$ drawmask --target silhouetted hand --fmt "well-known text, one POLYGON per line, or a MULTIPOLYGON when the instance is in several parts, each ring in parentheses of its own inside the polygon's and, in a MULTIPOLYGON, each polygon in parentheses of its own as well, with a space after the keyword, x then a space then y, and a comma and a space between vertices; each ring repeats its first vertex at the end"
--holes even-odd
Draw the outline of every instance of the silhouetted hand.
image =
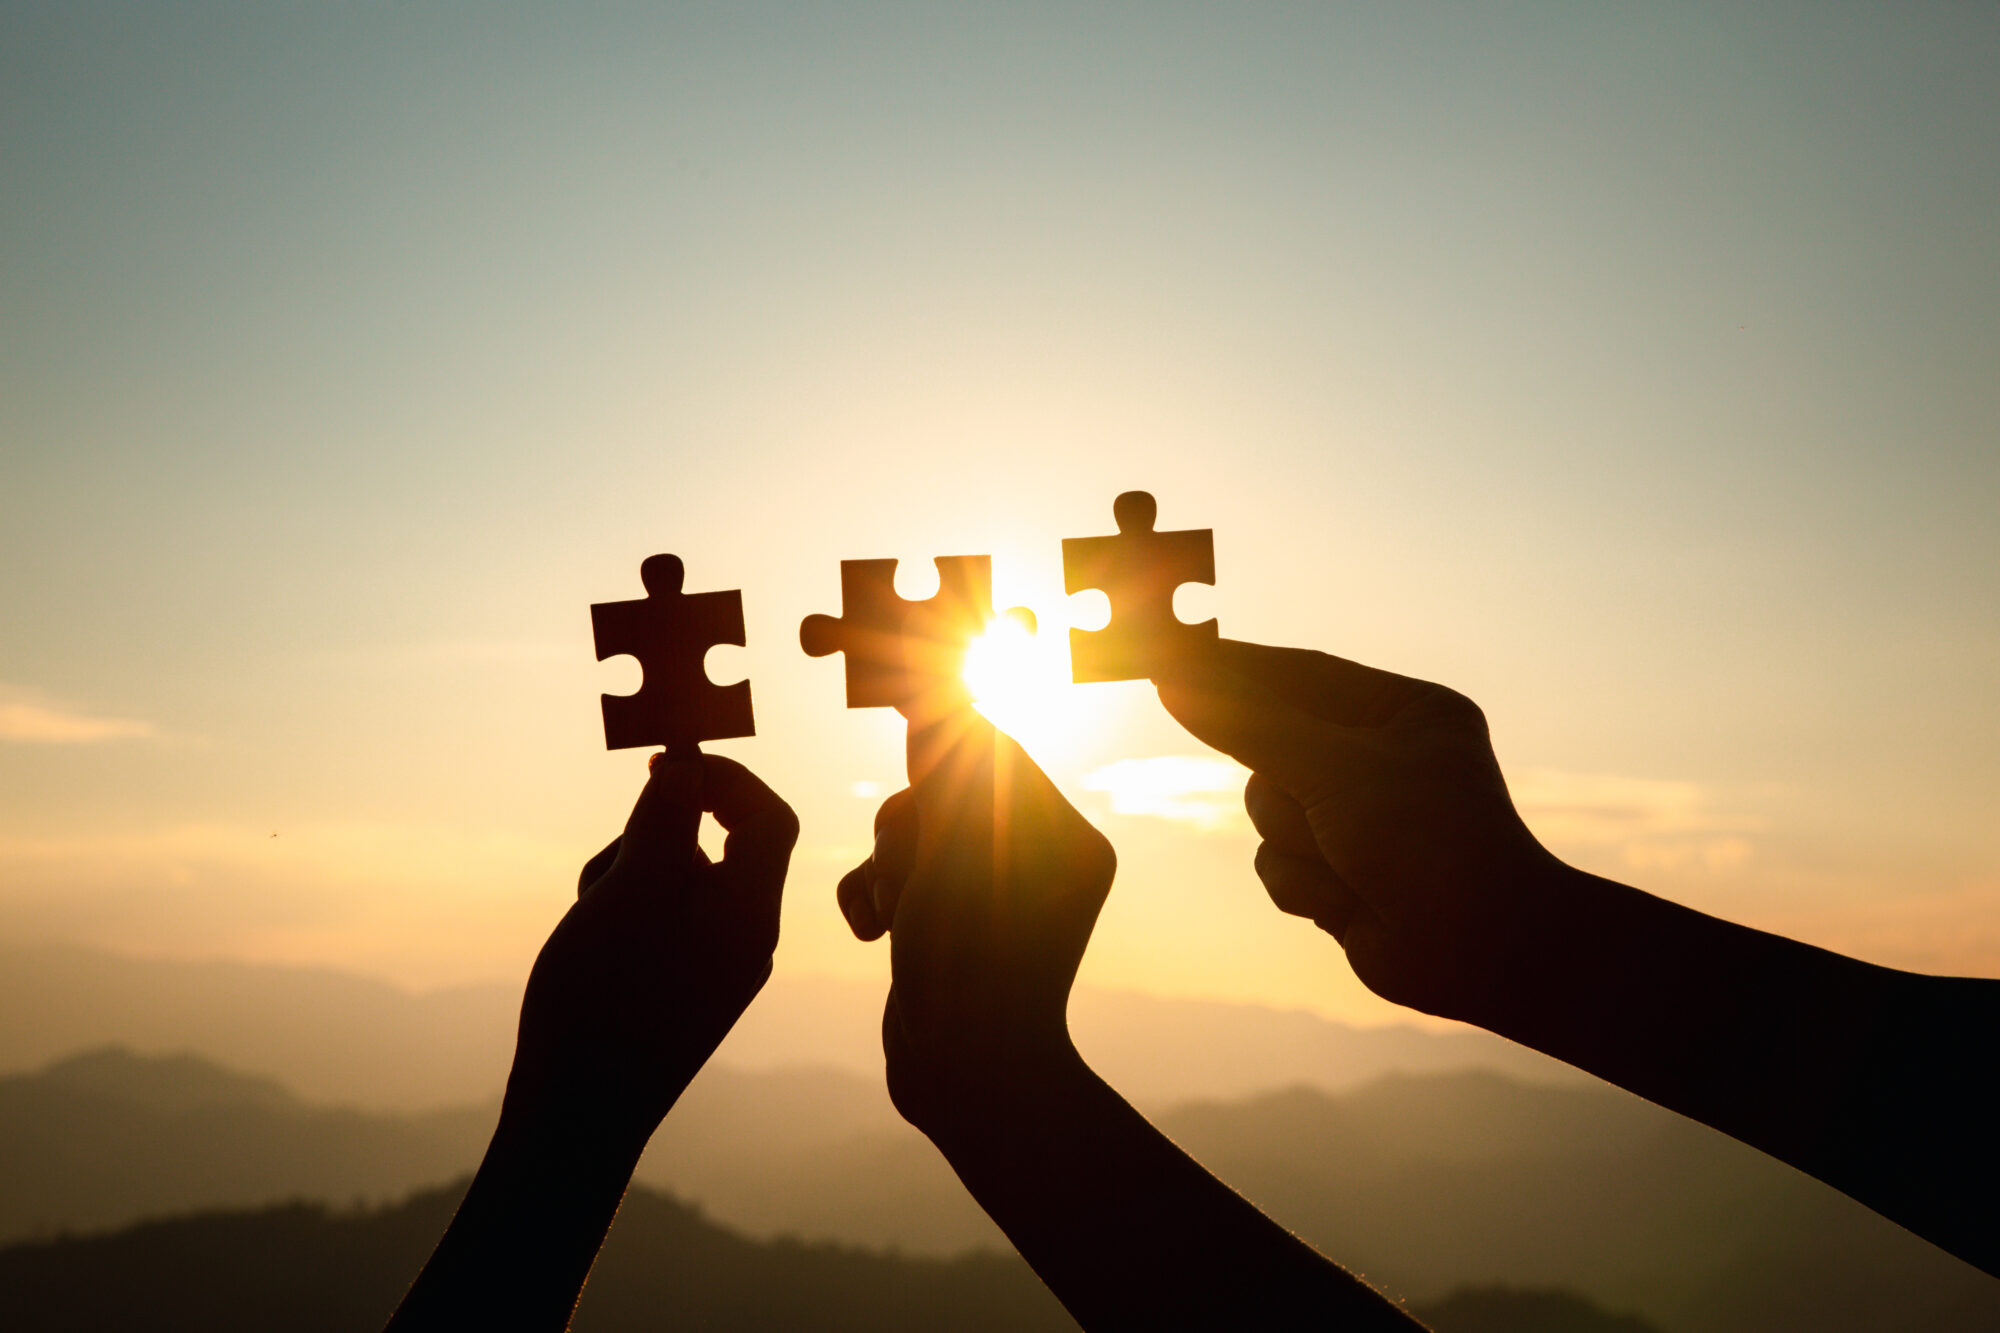
POLYGON ((1244 802, 1262 840, 1254 866, 1274 902, 1286 912, 1312 919, 1340 941, 1358 978, 1384 998, 1435 1014, 1479 1020, 1500 959, 1520 954, 1523 933, 1537 931, 1550 909, 1544 886, 1558 863, 1534 838, 1513 808, 1479 707, 1453 690, 1315 652, 1227 641, 1159 683, 1161 701, 1193 734, 1252 769, 1244 802))
POLYGON ((1987 1065, 1964 1054, 1989 1048, 2000 1031, 2000 982, 1898 972, 1730 923, 1565 865, 1538 844, 1512 806, 1479 709, 1457 692, 1313 652, 1226 641, 1159 682, 1160 699, 1191 732, 1252 768, 1245 804, 1263 840, 1255 869, 1280 908, 1312 919, 1339 939, 1357 976, 1378 995, 1419 1009, 1477 1023, 1720 1129, 1799 1167, 1993 1273, 2000 1273, 2000 1234, 1989 1199, 2000 1186, 2000 1143, 1990 1131, 2000 1105, 1987 1065))
POLYGON ((1061 795, 1021 748, 950 694, 910 708, 909 789, 890 798, 878 812, 874 854, 841 881, 837 897, 852 928, 865 941, 891 935, 893 981, 883 1025, 890 1091, 900 1111, 934 1142, 975 1197, 1085 1329, 1096 1331, 1174 1328, 1407 1329, 1415 1326, 1381 1297, 1257 1211, 1175 1147, 1089 1070, 1070 1040, 1064 1014, 1072 983, 1116 868, 1110 845, 1061 795))
POLYGON ((781 890, 799 825, 790 807, 745 768, 726 758, 702 756, 656 763, 621 835, 583 867, 575 902, 546 941, 527 984, 514 1063, 497 1127, 482 1164, 444 1237, 391 1320, 389 1329, 563 1329, 650 1134, 768 978, 778 937, 781 890), (712 812, 727 831, 723 859, 712 864, 697 846, 702 811, 712 812))
POLYGON ((781 892, 799 823, 789 806, 744 766, 718 755, 656 762, 622 834, 587 864, 580 876, 578 898, 543 946, 528 980, 508 1098, 530 1109, 557 1103, 581 1109, 609 1131, 642 1144, 767 980, 778 936, 781 892), (727 832, 723 859, 711 864, 696 843, 702 811, 712 812, 727 832))
POLYGON ((1019 745, 968 708, 911 725, 911 787, 890 797, 877 812, 874 854, 841 881, 837 899, 853 931, 866 941, 891 932, 893 984, 883 1020, 890 1094, 906 1118, 923 1125, 1001 1080, 1021 1077, 1073 1054, 1064 1017, 1071 986, 1114 874, 1115 858, 1108 841, 1075 810, 1019 745))

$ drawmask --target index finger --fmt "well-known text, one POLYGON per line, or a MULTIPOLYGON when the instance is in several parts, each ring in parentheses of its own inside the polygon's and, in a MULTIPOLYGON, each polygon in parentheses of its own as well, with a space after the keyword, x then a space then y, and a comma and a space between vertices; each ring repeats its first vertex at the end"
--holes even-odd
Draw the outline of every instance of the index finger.
POLYGON ((617 844, 616 863, 650 872, 682 870, 694 860, 700 820, 702 771, 697 760, 663 759, 650 765, 649 775, 617 844))
POLYGON ((778 794, 741 763, 721 756, 703 755, 703 809, 713 815, 726 833, 721 866, 754 887, 774 894, 780 889, 800 830, 796 813, 778 794))
POLYGON ((1259 681, 1215 664, 1198 673, 1190 671, 1159 681, 1159 697, 1164 708, 1195 737, 1238 760, 1255 774, 1267 775, 1299 806, 1312 807, 1338 784, 1340 773, 1361 743, 1360 732, 1326 720, 1283 699, 1259 681))
POLYGON ((874 818, 874 843, 871 858, 878 874, 898 884, 907 878, 913 865, 917 831, 917 806, 913 789, 904 788, 885 799, 874 818))
MULTIPOLYGON (((1429 683, 1314 650, 1275 646, 1225 639, 1215 643, 1209 661, 1251 681, 1293 707, 1324 720, 1347 726, 1380 726, 1425 691, 1438 688, 1429 683)), ((1200 679, 1203 662, 1191 661, 1179 676, 1200 679)))

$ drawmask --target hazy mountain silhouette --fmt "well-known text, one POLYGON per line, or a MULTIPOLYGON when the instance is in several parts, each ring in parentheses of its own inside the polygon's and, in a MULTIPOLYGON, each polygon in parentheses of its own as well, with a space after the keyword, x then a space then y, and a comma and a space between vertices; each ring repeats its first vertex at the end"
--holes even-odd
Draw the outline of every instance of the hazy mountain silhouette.
POLYGON ((489 986, 416 993, 335 971, 216 962, 141 960, 74 946, 0 947, 0 1071, 32 1068, 80 1049, 116 1044, 147 1052, 201 1051, 231 1067, 267 1072, 311 1100, 396 1109, 471 1103, 498 1096, 510 1062, 520 988, 489 986))
MULTIPOLYGON (((1614 1090, 1522 1084, 1476 1072, 1437 1076, 1396 1076, 1339 1096, 1301 1087, 1239 1102, 1192 1104, 1161 1116, 1162 1128, 1227 1181, 1329 1253, 1411 1301, 1436 1301, 1463 1284, 1570 1290, 1680 1333, 1806 1327, 1837 1333, 1921 1328, 1942 1333, 2000 1327, 2000 1284, 1817 1184, 1719 1135, 1614 1090)), ((395 1197, 413 1183, 446 1179, 475 1162, 491 1123, 492 1108, 414 1116, 371 1115, 305 1105, 267 1080, 240 1077, 191 1057, 155 1060, 102 1052, 0 1082, 0 1217, 47 1228, 273 1198, 395 1197)), ((882 1120, 873 1089, 837 1070, 750 1073, 709 1070, 667 1121, 642 1168, 642 1180, 667 1183, 724 1225, 770 1239, 787 1233, 932 1257, 1003 1242, 929 1144, 899 1122, 882 1120)), ((1506 1297, 1505 1318, 1535 1303, 1506 1297)))
MULTIPOLYGON (((370 1333, 379 1328, 439 1236, 464 1185, 423 1192, 396 1206, 341 1215, 308 1203, 151 1222, 109 1235, 0 1248, 0 1305, 11 1327, 43 1333, 105 1333, 133 1329, 225 1333, 286 1329, 294 1333, 370 1333)), ((1023 1263, 1011 1255, 973 1255, 951 1260, 923 1259, 787 1240, 754 1242, 709 1223, 695 1208, 637 1186, 628 1195, 582 1297, 573 1327, 579 1333, 673 1329, 784 1333, 924 1331, 1032 1333, 1077 1327, 1023 1263)), ((1638 1319, 1605 1314, 1574 1294, 1491 1288, 1465 1291, 1415 1313, 1441 1333, 1658 1333, 1638 1319)))
POLYGON ((238 1075, 191 1055, 145 1059, 119 1049, 103 1049, 60 1062, 35 1075, 0 1078, 0 1239, 124 1223, 141 1216, 294 1197, 381 1200, 468 1170, 477 1163, 498 1111, 496 1105, 398 1117, 303 1104, 273 1080, 238 1075))
MULTIPOLYGON (((492 985, 419 993, 335 971, 232 963, 141 960, 72 946, 0 947, 0 1072, 31 1069, 81 1049, 116 1043, 143 1052, 200 1051, 234 1068, 267 1072, 310 1100, 403 1111, 478 1102, 499 1095, 511 1055, 521 987, 492 985)), ((1072 1030, 1097 1068, 1136 1103, 1149 1109, 1201 1097, 1230 1098, 1304 1082, 1336 1092, 1389 1073, 1488 1067, 1528 1081, 1578 1077, 1557 1063, 1474 1030, 1431 1031, 1411 1026, 1354 1028, 1303 1011, 1082 989, 1073 1005, 1072 1030)), ((880 1016, 885 984, 780 976, 754 1003, 715 1059, 722 1066, 761 1070, 803 1064, 845 1069, 881 1086, 880 1016)))
POLYGON ((1303 1087, 1242 1102, 1185 1107, 1160 1119, 1163 1130, 1220 1176, 1303 1236, 1392 1290, 1426 1296, 1465 1281, 1572 1287, 1613 1308, 1640 1310, 1669 1329, 1724 1333, 1776 1330, 2000 1330, 2000 1283, 1819 1183, 1724 1136, 1615 1089, 1521 1085, 1481 1071, 1423 1078, 1393 1076, 1337 1099, 1303 1087))
MULTIPOLYGON (((1713 1131, 1609 1087, 1520 1084, 1483 1071, 1393 1077, 1336 1096, 1303 1086, 1240 1101, 1192 1104, 1160 1113, 1158 1123, 1175 1141, 1290 1228, 1399 1295, 1429 1301, 1466 1282, 1574 1290, 1688 1333, 1748 1333, 1776 1328, 1961 1331, 2000 1329, 2000 1283, 1811 1179, 1713 1131)), ((874 1128, 848 1112, 845 1133, 807 1144, 780 1130, 784 1120, 811 1115, 805 1076, 789 1088, 739 1076, 710 1083, 664 1126, 641 1171, 752 1234, 795 1232, 931 1254, 1004 1242, 931 1147, 899 1124, 874 1128), (765 1131, 757 1144, 734 1139, 727 1130, 734 1110, 755 1103, 765 1131)))
MULTIPOLYGON (((452 1178, 476 1166, 497 1115, 497 1104, 408 1114, 376 1113, 306 1104, 271 1079, 242 1075, 191 1054, 146 1058, 117 1047, 59 1060, 37 1073, 0 1077, 0 1240, 121 1224, 146 1216, 291 1198, 382 1201, 452 1178)), ((947 1254, 978 1247, 1006 1250, 1007 1244, 934 1150, 892 1110, 879 1082, 835 1070, 782 1070, 758 1075, 710 1067, 686 1094, 648 1152, 640 1177, 718 1206, 730 1223, 764 1236, 788 1232, 947 1254)))

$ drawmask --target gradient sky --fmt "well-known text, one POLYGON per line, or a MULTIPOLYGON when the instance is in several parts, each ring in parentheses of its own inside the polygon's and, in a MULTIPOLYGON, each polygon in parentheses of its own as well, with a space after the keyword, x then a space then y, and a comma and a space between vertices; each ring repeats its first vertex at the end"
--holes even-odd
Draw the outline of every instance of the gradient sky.
MULTIPOLYGON (((312 6, 0 3, 0 941, 76 940, 147 953, 319 962, 422 984, 520 977, 587 856, 622 822, 644 758, 603 751, 596 696, 636 685, 635 663, 593 661, 587 605, 635 595, 645 554, 681 553, 692 589, 743 588, 750 646, 713 655, 715 676, 753 680, 760 736, 716 746, 767 774, 804 816, 779 966, 803 974, 882 976, 887 958, 846 938, 830 894, 900 766, 894 715, 843 711, 839 666, 798 652, 798 619, 838 608, 838 560, 895 555, 920 596, 933 554, 992 552, 1001 602, 1032 605, 1053 651, 1091 600, 1062 597, 1059 539, 1106 532, 1117 491, 1155 491, 1164 527, 1213 527, 1219 578, 1179 602, 1233 636, 1313 646, 1450 683, 1482 701, 1529 822, 1573 861, 1713 911, 1898 965, 2000 976, 2000 12, 1991 5, 514 6, 407 2, 312 6)), ((1100 984, 1271 1001, 1379 1020, 1328 939, 1270 909, 1254 881, 1232 774, 1166 721, 1146 685, 1077 686, 1027 740, 1121 850, 1121 876, 1085 973, 1100 984)))

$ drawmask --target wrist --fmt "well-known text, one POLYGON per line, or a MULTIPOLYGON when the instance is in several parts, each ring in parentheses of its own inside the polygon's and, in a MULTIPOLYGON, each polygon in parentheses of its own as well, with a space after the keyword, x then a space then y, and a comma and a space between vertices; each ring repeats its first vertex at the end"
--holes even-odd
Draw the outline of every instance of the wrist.
POLYGON ((1095 1078, 1065 1031, 1048 1037, 981 1044, 958 1049, 947 1057, 924 1059, 898 1058, 890 1062, 891 1095, 903 1117, 948 1153, 947 1143, 998 1126, 1015 1126, 1035 1119, 1036 1106, 1083 1080, 1095 1078))
POLYGON ((629 1183, 643 1140, 635 1147, 627 1136, 608 1131, 601 1118, 581 1113, 572 1102, 528 1096, 511 1081, 500 1119, 481 1165, 442 1240, 390 1323, 391 1329, 561 1327, 567 1324, 585 1277, 629 1183))
POLYGON ((1564 981, 1591 946, 1588 931, 1579 936, 1578 922, 1594 915, 1593 906, 1619 887, 1582 872, 1544 852, 1484 878, 1472 895, 1479 908, 1459 923, 1454 947, 1447 946, 1432 974, 1436 979, 1427 1003, 1416 1005, 1428 1012, 1519 1039, 1522 1029, 1536 1026, 1536 1016, 1551 1003, 1567 1006, 1575 1001, 1564 981))
POLYGON ((544 1157, 562 1160, 567 1167, 602 1175, 622 1168, 629 1174, 664 1114, 642 1106, 638 1098, 572 1084, 553 1084, 544 1080, 525 1080, 510 1076, 495 1134, 495 1146, 528 1149, 544 1157))
POLYGON ((1494 931, 1494 947, 1479 965, 1463 1012, 1451 1015, 1568 1061, 1593 1068, 1608 1052, 1623 1048, 1658 1026, 1660 1009, 1689 1006, 1687 969, 1703 970, 1710 931, 1723 923, 1628 886, 1551 859, 1509 895, 1518 905, 1504 929, 1494 931))

